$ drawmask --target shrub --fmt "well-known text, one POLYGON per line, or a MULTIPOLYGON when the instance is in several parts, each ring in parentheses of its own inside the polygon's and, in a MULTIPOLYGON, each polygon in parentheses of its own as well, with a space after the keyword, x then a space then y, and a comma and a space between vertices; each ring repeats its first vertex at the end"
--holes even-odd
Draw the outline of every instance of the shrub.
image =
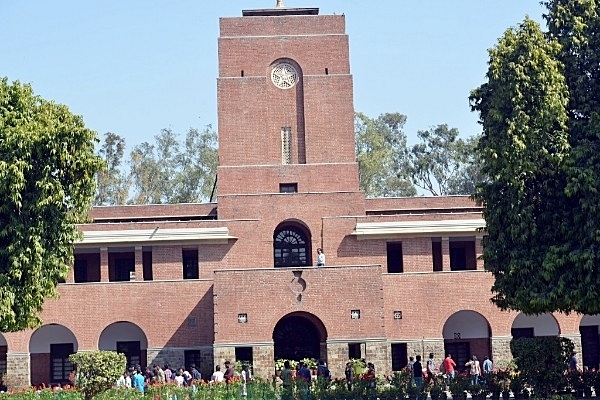
POLYGON ((573 342, 567 338, 553 337, 536 337, 534 338, 527 338, 513 339, 510 344, 511 350, 520 374, 524 381, 533 387, 534 393, 537 397, 546 398, 555 391, 560 390, 566 385, 564 371, 568 365, 569 357, 574 348, 573 342))
POLYGON ((76 387, 84 394, 86 400, 113 387, 118 379, 124 373, 126 366, 126 356, 112 351, 91 351, 89 352, 79 352, 70 356, 69 360, 76 365, 75 382, 76 387))

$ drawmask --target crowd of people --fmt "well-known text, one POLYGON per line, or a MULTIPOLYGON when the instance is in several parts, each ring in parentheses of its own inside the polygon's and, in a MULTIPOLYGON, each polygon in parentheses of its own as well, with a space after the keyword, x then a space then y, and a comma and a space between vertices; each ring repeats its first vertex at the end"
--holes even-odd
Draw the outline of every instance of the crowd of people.
MULTIPOLYGON (((154 366, 143 369, 140 365, 127 369, 116 383, 116 387, 132 388, 144 393, 147 386, 154 384, 174 383, 179 386, 192 386, 194 382, 202 381, 202 375, 193 363, 188 369, 182 367, 173 369, 168 363, 163 366, 156 364, 154 366)), ((434 353, 430 353, 427 361, 423 364, 421 355, 411 356, 407 367, 410 373, 413 384, 417 387, 422 388, 425 381, 429 382, 436 377, 442 377, 448 386, 455 377, 457 366, 450 353, 439 363, 435 360, 434 353)), ((324 360, 318 360, 317 374, 313 376, 306 363, 299 361, 293 371, 290 362, 286 360, 280 375, 281 384, 284 389, 291 389, 297 384, 298 380, 311 384, 313 380, 325 379, 331 381, 331 374, 324 360)), ((230 361, 225 361, 223 372, 220 365, 216 365, 214 373, 206 381, 210 383, 230 383, 237 378, 242 381, 242 394, 247 395, 246 383, 253 379, 249 366, 244 364, 240 373, 236 372, 234 366, 230 361)), ((357 379, 361 379, 374 388, 376 384, 375 364, 362 360, 362 364, 366 366, 363 370, 357 370, 352 362, 347 362, 344 372, 348 390, 352 390, 352 385, 357 379)), ((470 360, 465 363, 465 367, 469 372, 472 384, 485 383, 486 375, 492 372, 493 364, 489 357, 485 357, 482 365, 474 354, 470 360)))
MULTIPOLYGON (((457 364, 453 359, 451 353, 447 355, 440 364, 436 362, 434 353, 431 352, 424 368, 422 364, 422 357, 418 355, 414 357, 409 357, 408 368, 415 386, 422 388, 424 380, 429 382, 436 377, 442 377, 448 386, 456 376, 457 364)), ((465 364, 471 379, 471 384, 481 384, 485 382, 487 375, 491 373, 493 369, 493 362, 486 356, 482 365, 474 354, 465 364)))
MULTIPOLYGON (((196 382, 202 381, 202 376, 200 372, 193 363, 189 368, 172 368, 169 364, 165 364, 162 368, 159 364, 155 364, 151 367, 143 368, 139 365, 129 368, 121 375, 116 383, 116 387, 136 389, 141 392, 145 392, 147 387, 154 384, 160 384, 173 383, 179 386, 191 386, 196 382)), ((252 377, 248 365, 243 365, 241 373, 236 372, 234 366, 229 360, 224 363, 225 371, 223 372, 220 365, 215 366, 215 371, 207 382, 212 383, 229 383, 237 377, 242 381, 242 395, 247 395, 246 384, 252 377)))

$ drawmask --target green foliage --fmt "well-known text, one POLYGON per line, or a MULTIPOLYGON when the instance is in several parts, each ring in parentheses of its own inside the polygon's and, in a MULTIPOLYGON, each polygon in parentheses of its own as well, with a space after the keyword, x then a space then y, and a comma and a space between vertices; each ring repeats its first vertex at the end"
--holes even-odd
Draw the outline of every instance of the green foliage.
POLYGON ((15 82, 10 85, 5 77, 0 82, 0 202, 0 308, 0 331, 9 332, 39 326, 41 321, 38 315, 46 298, 59 296, 56 287, 58 282, 65 279, 73 258, 72 244, 80 237, 75 224, 85 221, 95 190, 95 175, 102 165, 101 160, 94 155, 94 145, 98 139, 94 132, 85 128, 82 118, 71 113, 66 106, 47 101, 34 94, 31 86, 15 82))
POLYGON ((0 400, 83 400, 82 394, 72 389, 62 390, 45 389, 43 390, 27 389, 19 392, 14 392, 0 393, 0 400))
POLYGON ((516 28, 509 29, 490 52, 487 83, 472 91, 470 98, 472 109, 479 112, 483 130, 477 149, 483 180, 477 187, 475 199, 484 205, 487 235, 484 239, 484 252, 485 268, 495 276, 493 302, 502 309, 521 310, 529 314, 558 310, 569 311, 573 309, 573 297, 580 274, 572 264, 559 261, 565 240, 575 229, 568 221, 568 216, 576 207, 565 195, 565 187, 568 179, 564 172, 570 149, 566 109, 568 93, 561 62, 556 59, 562 47, 554 40, 548 40, 537 23, 528 18, 516 28))
POLYGON ((597 268, 600 263, 600 207, 600 176, 598 172, 600 164, 600 118, 599 114, 600 90, 600 2, 593 0, 554 0, 544 2, 549 10, 546 16, 549 31, 548 35, 562 46, 557 58, 564 66, 564 74, 570 94, 567 110, 569 114, 568 125, 570 137, 571 151, 564 168, 568 177, 565 191, 569 201, 561 205, 572 211, 567 214, 563 225, 570 228, 562 241, 561 246, 556 246, 552 249, 553 263, 557 269, 567 272, 564 277, 556 278, 553 284, 560 286, 555 295, 561 297, 557 309, 565 311, 574 311, 586 314, 596 314, 600 312, 600 298, 598 290, 600 279, 597 268))
POLYGON ((455 128, 450 128, 445 124, 441 124, 430 130, 420 131, 416 134, 421 142, 412 147, 410 155, 410 174, 414 184, 435 196, 446 195, 473 194, 475 190, 475 184, 480 180, 479 173, 479 167, 473 156, 477 142, 477 138, 471 138, 465 141, 459 137, 459 131, 455 128))
MULTIPOLYGON (((125 400, 141 400, 145 398, 144 394, 135 389, 121 388, 111 388, 94 396, 94 400, 110 400, 114 399, 125 400)), ((171 392, 165 388, 165 392, 171 392)))
POLYGON ((547 398, 551 393, 563 388, 566 386, 565 376, 564 372, 568 365, 570 355, 574 348, 573 342, 567 338, 553 337, 537 337, 535 338, 523 338, 511 340, 510 347, 517 366, 519 371, 519 377, 532 386, 536 397, 547 398))
POLYGON ((99 153, 104 162, 104 166, 97 174, 97 189, 94 201, 94 205, 120 205, 125 204, 129 193, 130 184, 127 176, 125 172, 121 170, 125 147, 125 139, 114 133, 107 132, 99 153))
POLYGON ((131 154, 131 167, 130 178, 135 192, 130 202, 134 204, 151 204, 199 202, 209 198, 212 192, 216 177, 216 171, 218 163, 217 135, 209 124, 203 132, 193 128, 188 131, 186 136, 183 151, 176 134, 168 129, 163 129, 159 135, 155 136, 155 144, 145 142, 135 147, 131 154))
POLYGON ((75 377, 75 385, 84 395, 86 400, 113 387, 126 368, 126 358, 124 354, 117 353, 113 351, 92 351, 90 352, 79 352, 70 356, 69 360, 77 366, 75 377))
POLYGON ((449 385, 449 389, 453 396, 460 396, 465 394, 470 385, 470 378, 466 373, 462 373, 456 375, 449 385))
POLYGON ((409 156, 406 143, 406 136, 402 130, 406 120, 404 115, 397 113, 388 113, 380 115, 377 119, 372 119, 361 113, 355 113, 356 156, 359 168, 359 183, 361 191, 368 197, 395 196, 416 196, 416 190, 411 182, 409 172, 409 156))

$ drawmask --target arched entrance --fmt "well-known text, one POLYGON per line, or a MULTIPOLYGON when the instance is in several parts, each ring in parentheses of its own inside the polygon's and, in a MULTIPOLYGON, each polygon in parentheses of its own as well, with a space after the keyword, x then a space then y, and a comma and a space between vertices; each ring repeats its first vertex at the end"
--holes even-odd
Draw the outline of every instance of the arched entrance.
POLYGON ((73 366, 68 357, 78 351, 78 342, 73 332, 68 328, 62 325, 56 324, 48 324, 40 327, 32 334, 29 344, 30 360, 31 364, 30 369, 31 383, 37 387, 43 383, 47 385, 70 382, 69 377, 73 369, 73 366))
POLYGON ((99 350, 109 350, 124 354, 127 360, 127 366, 130 367, 138 365, 142 367, 146 367, 147 359, 147 354, 148 340, 143 330, 135 324, 130 322, 122 321, 111 324, 106 327, 100 335, 98 347, 99 350))
POLYGON ((459 370, 463 370, 465 364, 472 355, 476 355, 478 359, 483 360, 485 356, 491 356, 491 329, 487 319, 477 312, 468 310, 462 310, 451 315, 446 322, 443 328, 443 333, 445 353, 450 354, 456 363, 459 370))
POLYGON ((544 336, 558 336, 560 332, 559 326, 554 316, 548 313, 537 315, 526 315, 520 312, 514 320, 511 329, 511 334, 513 339, 522 338, 530 338, 544 336))
POLYGON ((300 360, 304 358, 326 359, 326 351, 325 344, 327 337, 326 329, 320 319, 311 314, 303 312, 295 312, 283 317, 276 325, 273 331, 274 351, 275 359, 281 359, 300 360))

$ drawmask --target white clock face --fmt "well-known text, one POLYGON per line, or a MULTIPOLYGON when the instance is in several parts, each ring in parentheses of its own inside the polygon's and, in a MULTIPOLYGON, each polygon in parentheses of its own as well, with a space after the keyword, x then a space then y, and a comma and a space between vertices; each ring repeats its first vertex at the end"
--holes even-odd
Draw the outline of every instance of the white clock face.
POLYGON ((277 87, 281 89, 287 89, 291 88, 297 84, 298 80, 298 74, 294 66, 288 63, 278 63, 273 69, 271 73, 271 77, 273 84, 277 87))

